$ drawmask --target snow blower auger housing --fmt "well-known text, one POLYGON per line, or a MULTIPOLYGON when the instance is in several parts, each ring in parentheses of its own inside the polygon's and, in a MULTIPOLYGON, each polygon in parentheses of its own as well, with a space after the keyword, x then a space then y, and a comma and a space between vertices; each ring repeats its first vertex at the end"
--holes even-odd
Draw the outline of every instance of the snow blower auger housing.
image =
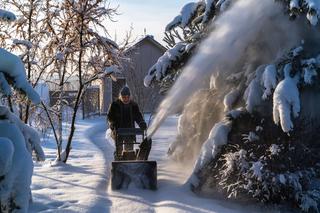
POLYGON ((155 190, 157 189, 157 165, 156 161, 148 161, 148 157, 151 149, 152 141, 146 137, 146 132, 140 129, 136 128, 119 128, 116 132, 116 150, 114 156, 114 161, 112 162, 111 177, 111 186, 112 190, 115 190, 123 188, 128 188, 129 184, 133 183, 140 188, 155 190), (140 136, 141 140, 140 142, 137 142, 137 136, 140 136), (139 148, 135 149, 134 148, 135 145, 139 145, 139 148))

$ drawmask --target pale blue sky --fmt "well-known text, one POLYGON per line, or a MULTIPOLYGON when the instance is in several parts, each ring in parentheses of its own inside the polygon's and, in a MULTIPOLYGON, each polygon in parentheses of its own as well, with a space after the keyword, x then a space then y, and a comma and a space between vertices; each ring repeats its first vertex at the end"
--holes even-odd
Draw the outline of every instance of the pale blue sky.
POLYGON ((177 15, 178 15, 182 7, 187 3, 196 1, 198 0, 110 0, 110 5, 113 7, 119 6, 118 12, 122 14, 114 18, 119 21, 112 23, 108 22, 107 27, 112 38, 114 38, 115 32, 117 35, 117 42, 123 40, 125 32, 129 30, 131 25, 133 26, 133 33, 135 37, 138 37, 144 35, 144 28, 146 28, 146 33, 150 35, 154 35, 155 39, 161 43, 163 43, 162 40, 164 33, 165 26, 177 15))

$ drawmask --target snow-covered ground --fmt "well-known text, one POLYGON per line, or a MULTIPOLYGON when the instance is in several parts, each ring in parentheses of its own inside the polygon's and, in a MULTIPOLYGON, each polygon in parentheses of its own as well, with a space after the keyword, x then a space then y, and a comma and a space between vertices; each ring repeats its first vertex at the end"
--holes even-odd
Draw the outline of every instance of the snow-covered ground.
POLYGON ((153 145, 149 160, 156 160, 158 164, 158 191, 152 191, 131 187, 117 191, 112 191, 109 185, 110 169, 114 148, 112 142, 105 139, 106 126, 104 117, 77 122, 77 129, 73 144, 73 148, 67 165, 54 164, 55 152, 55 143, 51 140, 46 141, 44 145, 44 149, 48 159, 42 163, 35 163, 32 188, 33 196, 33 202, 30 207, 30 212, 88 212, 93 213, 116 212, 140 212, 197 212, 201 213, 208 212, 230 213, 247 212, 261 212, 261 208, 244 206, 225 201, 220 201, 198 197, 189 190, 188 186, 184 184, 190 174, 192 166, 174 164, 167 159, 166 151, 170 143, 175 137, 176 131, 177 117, 170 117, 166 120, 153 137, 153 145))

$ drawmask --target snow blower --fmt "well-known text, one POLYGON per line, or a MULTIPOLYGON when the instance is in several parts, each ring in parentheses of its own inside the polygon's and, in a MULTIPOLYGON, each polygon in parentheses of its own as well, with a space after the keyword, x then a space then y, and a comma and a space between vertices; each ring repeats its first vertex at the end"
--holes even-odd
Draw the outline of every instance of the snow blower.
POLYGON ((148 161, 148 157, 151 149, 152 140, 146 137, 146 132, 140 129, 136 128, 119 128, 116 132, 116 150, 114 156, 115 160, 112 162, 111 177, 111 186, 112 190, 116 190, 126 188, 132 183, 141 188, 155 190, 157 189, 157 165, 156 161, 148 161), (140 136, 141 140, 140 142, 137 142, 137 136, 140 136), (134 149, 134 145, 139 145, 140 148, 134 149))

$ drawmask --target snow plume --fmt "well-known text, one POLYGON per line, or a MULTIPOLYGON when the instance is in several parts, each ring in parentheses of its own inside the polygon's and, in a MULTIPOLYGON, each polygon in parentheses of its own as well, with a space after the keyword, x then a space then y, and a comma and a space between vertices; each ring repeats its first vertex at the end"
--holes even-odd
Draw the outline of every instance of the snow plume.
MULTIPOLYGON (((259 64, 268 63, 273 60, 275 55, 283 49, 288 49, 300 41, 292 23, 283 14, 279 5, 269 0, 255 1, 257 0, 239 0, 226 11, 218 17, 214 24, 214 29, 205 41, 202 42, 198 52, 186 67, 160 106, 151 126, 148 131, 149 137, 152 136, 161 123, 167 116, 180 110, 196 90, 215 73, 219 72, 222 80, 242 69, 244 63, 253 64, 254 62, 259 64), (261 53, 263 47, 263 55, 261 53)), ((248 69, 248 75, 255 70, 248 69)))

